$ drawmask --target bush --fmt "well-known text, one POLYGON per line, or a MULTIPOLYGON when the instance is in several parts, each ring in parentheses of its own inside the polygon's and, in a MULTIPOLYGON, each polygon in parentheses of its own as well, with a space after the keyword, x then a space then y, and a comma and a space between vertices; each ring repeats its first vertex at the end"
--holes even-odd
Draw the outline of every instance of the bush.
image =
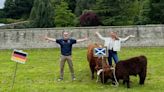
POLYGON ((88 11, 90 12, 84 12, 80 17, 80 26, 96 26, 100 25, 100 22, 98 17, 94 12, 88 11))

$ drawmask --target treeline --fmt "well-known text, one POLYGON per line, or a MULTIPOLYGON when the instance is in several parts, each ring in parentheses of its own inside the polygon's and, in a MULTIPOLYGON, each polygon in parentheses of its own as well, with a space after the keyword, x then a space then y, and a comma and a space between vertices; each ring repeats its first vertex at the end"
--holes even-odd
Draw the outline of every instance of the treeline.
POLYGON ((24 20, 29 20, 30 22, 28 26, 29 27, 55 27, 80 26, 100 26, 98 25, 106 26, 135 25, 156 24, 164 24, 164 0, 6 0, 4 9, 0 9, 0 18, 6 19, 11 18, 9 19, 24 20))

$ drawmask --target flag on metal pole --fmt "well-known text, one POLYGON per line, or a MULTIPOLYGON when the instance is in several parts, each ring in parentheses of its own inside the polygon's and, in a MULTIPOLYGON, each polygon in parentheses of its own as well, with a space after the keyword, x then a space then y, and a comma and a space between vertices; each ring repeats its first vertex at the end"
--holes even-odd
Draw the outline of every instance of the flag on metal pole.
POLYGON ((11 59, 11 60, 16 62, 16 65, 14 70, 13 79, 11 87, 11 91, 13 88, 15 83, 16 75, 18 67, 18 63, 25 64, 25 63, 27 60, 27 56, 28 54, 27 53, 22 51, 23 50, 17 50, 15 49, 12 54, 11 59))
POLYGON ((11 57, 11 60, 19 63, 25 64, 25 63, 27 60, 27 56, 28 54, 27 53, 22 51, 23 50, 14 50, 11 57))

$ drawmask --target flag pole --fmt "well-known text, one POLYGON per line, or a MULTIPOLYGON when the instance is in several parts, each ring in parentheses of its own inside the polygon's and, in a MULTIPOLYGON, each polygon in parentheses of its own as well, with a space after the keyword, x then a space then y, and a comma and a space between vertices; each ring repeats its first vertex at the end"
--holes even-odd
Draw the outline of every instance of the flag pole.
POLYGON ((13 89, 15 82, 17 70, 18 66, 18 62, 16 62, 14 73, 13 78, 11 89, 13 89))
POLYGON ((104 66, 103 55, 102 57, 102 64, 103 74, 102 72, 103 83, 104 85, 104 66))

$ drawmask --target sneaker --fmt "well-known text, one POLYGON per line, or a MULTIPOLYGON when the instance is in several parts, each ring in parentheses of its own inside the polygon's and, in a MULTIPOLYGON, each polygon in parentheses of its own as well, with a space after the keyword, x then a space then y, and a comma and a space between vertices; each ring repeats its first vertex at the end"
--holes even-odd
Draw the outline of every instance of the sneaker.
POLYGON ((63 78, 59 78, 57 81, 59 82, 63 80, 63 78))

